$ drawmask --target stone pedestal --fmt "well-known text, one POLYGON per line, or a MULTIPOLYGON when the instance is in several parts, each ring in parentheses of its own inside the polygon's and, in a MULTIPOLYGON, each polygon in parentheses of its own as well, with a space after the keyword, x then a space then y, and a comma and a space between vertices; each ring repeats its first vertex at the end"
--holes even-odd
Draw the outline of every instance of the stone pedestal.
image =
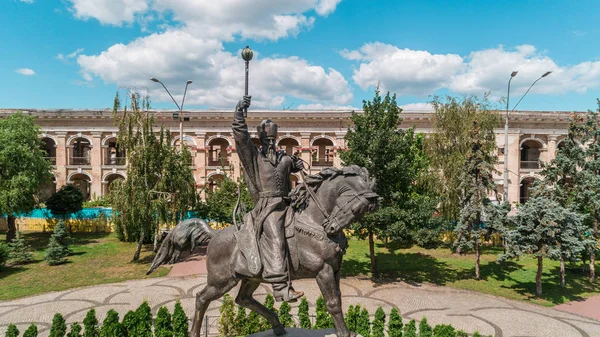
MULTIPOLYGON (((250 337, 336 337, 335 331, 334 329, 314 330, 309 330, 297 328, 286 328, 287 334, 280 336, 276 336, 271 329, 269 330, 247 336, 250 337)), ((356 335, 357 337, 361 337, 360 335, 356 335)))

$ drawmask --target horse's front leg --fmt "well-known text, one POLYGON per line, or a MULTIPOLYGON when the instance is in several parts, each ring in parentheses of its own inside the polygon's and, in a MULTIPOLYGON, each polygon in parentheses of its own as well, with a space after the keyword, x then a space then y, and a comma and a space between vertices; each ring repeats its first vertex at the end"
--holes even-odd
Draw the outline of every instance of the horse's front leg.
POLYGON ((334 272, 333 267, 327 264, 324 267, 317 275, 316 280, 319 287, 325 300, 327 309, 333 318, 337 336, 340 337, 346 337, 355 336, 355 334, 349 331, 344 320, 341 303, 340 280, 339 272, 334 272))

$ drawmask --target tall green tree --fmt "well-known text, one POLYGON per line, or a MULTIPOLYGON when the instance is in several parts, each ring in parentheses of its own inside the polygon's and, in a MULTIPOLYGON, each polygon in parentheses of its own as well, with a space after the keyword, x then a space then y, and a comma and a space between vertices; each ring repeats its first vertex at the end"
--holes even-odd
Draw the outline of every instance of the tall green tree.
POLYGON ((130 242, 138 241, 138 247, 134 254, 133 260, 138 260, 143 242, 148 242, 157 237, 160 223, 175 224, 177 218, 182 216, 193 207, 196 201, 195 184, 189 164, 191 155, 186 147, 180 154, 170 143, 170 133, 164 129, 157 130, 153 116, 149 113, 150 101, 148 97, 143 98, 137 93, 131 93, 129 98, 131 102, 129 109, 120 110, 121 106, 118 92, 114 103, 113 114, 118 123, 119 130, 118 135, 119 146, 126 151, 127 161, 127 178, 116 183, 111 193, 111 203, 115 212, 114 220, 118 237, 122 240, 130 242))
POLYGON ((402 119, 400 115, 402 109, 397 105, 396 96, 389 93, 382 97, 378 88, 372 101, 363 101, 363 113, 353 113, 351 118, 352 124, 345 137, 348 150, 339 153, 344 165, 357 165, 367 168, 370 174, 377 182, 376 191, 382 199, 379 209, 375 212, 367 214, 354 228, 356 234, 369 240, 371 267, 372 275, 376 275, 376 263, 374 241, 375 234, 382 238, 388 237, 394 233, 403 232, 397 228, 406 223, 398 220, 403 215, 402 210, 412 210, 410 203, 418 187, 415 183, 428 166, 423 151, 423 136, 414 132, 414 128, 404 129, 399 128, 402 119))
POLYGON ((592 223, 591 237, 594 242, 589 246, 590 264, 590 281, 594 282, 596 277, 595 270, 595 263, 597 251, 600 247, 599 225, 600 219, 600 100, 597 111, 589 111, 586 116, 582 131, 582 143, 586 145, 584 152, 584 163, 577 179, 577 195, 585 212, 590 216, 592 223))
POLYGON ((387 332, 389 337, 402 337, 403 323, 399 311, 395 306, 391 311, 390 313, 387 332))
POLYGON ((82 210, 85 198, 81 190, 73 184, 66 184, 50 196, 46 202, 46 206, 51 212, 53 216, 57 217, 57 216, 65 220, 72 214, 82 210))
POLYGON ((481 100, 474 96, 459 98, 447 96, 443 98, 435 96, 432 102, 435 111, 433 118, 433 132, 427 139, 426 150, 432 169, 439 174, 437 182, 433 184, 440 196, 440 213, 447 221, 454 222, 459 219, 462 199, 461 179, 467 158, 472 151, 471 131, 473 122, 477 122, 483 137, 481 141, 481 151, 488 153, 494 153, 496 145, 492 130, 499 125, 500 116, 490 110, 489 103, 486 98, 481 100))
POLYGON ((254 203, 246 185, 245 180, 241 178, 235 181, 226 174, 224 174, 224 178, 219 184, 218 188, 213 191, 209 190, 206 191, 206 198, 205 202, 199 202, 196 211, 198 216, 221 223, 232 223, 232 217, 238 198, 238 188, 241 194, 240 199, 240 203, 244 205, 245 209, 249 211, 254 207, 254 203))
POLYGON ((454 244, 459 251, 468 250, 475 251, 475 278, 480 280, 480 248, 484 235, 488 230, 488 226, 494 221, 489 217, 496 213, 491 211, 492 205, 488 195, 491 191, 496 192, 496 185, 493 180, 494 165, 496 161, 496 157, 492 155, 486 143, 496 140, 492 129, 482 129, 476 119, 470 128, 471 150, 467 154, 463 169, 460 174, 459 188, 461 192, 459 221, 455 231, 457 239, 454 244))
POLYGON ((536 277, 536 292, 537 296, 542 296, 542 284, 543 258, 551 258, 561 254, 561 236, 568 236, 563 231, 568 231, 573 228, 582 227, 582 222, 581 215, 563 207, 559 203, 540 194, 535 194, 524 205, 520 206, 516 215, 510 218, 513 230, 507 231, 507 254, 501 258, 521 256, 523 254, 532 254, 537 258, 538 266, 536 277))
POLYGON ((50 163, 44 158, 47 154, 41 149, 40 128, 35 124, 34 117, 18 112, 0 120, 0 216, 7 216, 8 230, 6 237, 8 243, 16 237, 16 215, 32 211, 36 205, 36 196, 41 186, 51 180, 52 176, 50 163))
MULTIPOLYGON (((582 197, 586 192, 578 193, 582 186, 589 186, 587 172, 582 169, 586 166, 585 149, 577 142, 586 137, 584 133, 586 129, 583 125, 581 117, 577 115, 573 115, 570 121, 567 137, 562 141, 561 146, 557 151, 555 158, 548 163, 542 163, 541 179, 536 181, 536 188, 545 198, 550 198, 558 203, 563 207, 576 211, 582 210, 582 205, 590 204, 582 197)), ((566 287, 565 272, 565 262, 573 258, 584 250, 592 246, 592 241, 585 237, 586 225, 580 222, 563 222, 562 225, 567 227, 560 229, 555 238, 558 246, 553 258, 560 260, 560 283, 562 287, 566 287)))

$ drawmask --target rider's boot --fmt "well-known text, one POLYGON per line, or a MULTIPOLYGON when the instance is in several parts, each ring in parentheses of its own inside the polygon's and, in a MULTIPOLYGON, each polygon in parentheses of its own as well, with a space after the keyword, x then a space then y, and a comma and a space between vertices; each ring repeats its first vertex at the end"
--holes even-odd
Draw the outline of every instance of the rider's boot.
POLYGON ((282 288, 280 284, 274 284, 273 289, 274 287, 273 294, 275 301, 279 302, 283 301, 288 302, 295 302, 305 294, 301 291, 295 291, 292 286, 285 283, 282 288))

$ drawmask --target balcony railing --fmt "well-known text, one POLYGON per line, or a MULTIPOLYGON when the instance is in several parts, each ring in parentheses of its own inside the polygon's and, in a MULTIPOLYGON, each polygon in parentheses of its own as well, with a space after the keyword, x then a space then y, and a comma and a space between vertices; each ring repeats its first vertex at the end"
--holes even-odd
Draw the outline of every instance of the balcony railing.
POLYGON ((90 165, 90 161, 89 157, 71 157, 70 160, 70 165, 90 165))
POLYGON ((116 166, 121 166, 126 165, 126 157, 110 157, 105 159, 105 165, 116 166))
POLYGON ((56 165, 56 157, 44 157, 44 159, 45 159, 52 165, 56 165))
POLYGON ((313 160, 312 162, 312 166, 333 166, 333 161, 331 160, 313 160))
POLYGON ((540 169, 540 165, 539 161, 521 161, 520 164, 520 168, 523 169, 540 169))

